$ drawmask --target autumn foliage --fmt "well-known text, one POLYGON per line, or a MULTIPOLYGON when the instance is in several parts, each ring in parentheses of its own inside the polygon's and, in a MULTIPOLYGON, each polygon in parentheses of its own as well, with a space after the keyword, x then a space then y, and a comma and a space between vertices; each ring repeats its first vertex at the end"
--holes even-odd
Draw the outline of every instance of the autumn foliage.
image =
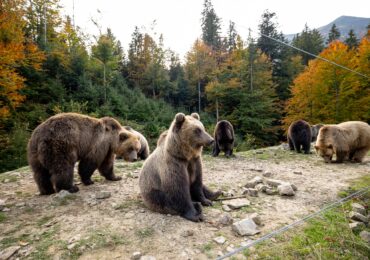
POLYGON ((43 59, 43 55, 34 44, 28 42, 24 35, 23 30, 25 23, 22 19, 23 15, 23 11, 20 6, 23 6, 23 1, 19 0, 1 0, 0 17, 0 118, 8 116, 10 112, 10 110, 16 108, 26 97, 19 92, 25 85, 25 78, 19 73, 19 68, 26 66, 30 66, 36 69, 40 68, 40 63, 43 59))
POLYGON ((319 123, 337 123, 352 120, 370 121, 370 64, 369 60, 370 54, 370 37, 364 37, 357 49, 350 48, 345 44, 339 41, 334 41, 325 49, 320 54, 321 57, 341 65, 365 75, 365 77, 334 65, 320 59, 311 60, 305 70, 295 79, 291 88, 292 97, 287 102, 285 109, 287 116, 283 119, 285 129, 294 121, 298 119, 304 119, 312 124, 319 123))

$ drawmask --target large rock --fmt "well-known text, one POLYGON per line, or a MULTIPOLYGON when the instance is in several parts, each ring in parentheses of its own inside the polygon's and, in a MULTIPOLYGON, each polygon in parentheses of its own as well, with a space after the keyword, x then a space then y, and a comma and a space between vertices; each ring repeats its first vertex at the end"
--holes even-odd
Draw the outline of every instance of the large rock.
POLYGON ((245 188, 245 190, 241 193, 244 195, 248 195, 252 197, 258 197, 258 190, 254 188, 245 188))
POLYGON ((349 218, 353 220, 362 222, 364 223, 368 223, 369 221, 367 217, 357 212, 351 211, 349 214, 349 218))
POLYGON ((286 182, 279 180, 274 179, 270 179, 266 178, 264 181, 264 183, 270 186, 274 187, 278 187, 279 185, 286 184, 286 182))
POLYGON ((352 209, 353 211, 361 214, 365 216, 366 214, 366 210, 364 206, 358 203, 352 203, 352 209))
POLYGON ((256 223, 254 224, 261 225, 262 225, 262 221, 260 217, 257 213, 253 213, 248 217, 251 219, 256 223))
POLYGON ((99 191, 101 192, 97 192, 95 195, 95 198, 98 199, 105 199, 111 197, 111 193, 107 191, 99 191))
POLYGON ((254 235, 261 232, 259 231, 256 224, 251 218, 247 218, 237 222, 232 225, 232 230, 238 234, 242 236, 249 236, 254 235))
POLYGON ((250 205, 250 201, 247 199, 232 199, 234 200, 223 201, 222 203, 227 206, 231 209, 238 209, 243 207, 248 206, 250 205))
POLYGON ((289 184, 282 184, 277 187, 278 191, 281 196, 294 196, 295 194, 295 193, 291 185, 289 184))
POLYGON ((359 234, 362 239, 363 240, 368 243, 370 244, 370 232, 363 230, 365 231, 361 231, 360 234, 359 234))
POLYGON ((365 228, 367 226, 362 222, 358 222, 356 221, 352 223, 349 223, 349 226, 351 230, 355 232, 358 231, 359 231, 365 228))
POLYGON ((9 257, 11 257, 22 247, 18 246, 11 246, 7 248, 0 252, 0 259, 2 260, 6 260, 11 258, 9 257))

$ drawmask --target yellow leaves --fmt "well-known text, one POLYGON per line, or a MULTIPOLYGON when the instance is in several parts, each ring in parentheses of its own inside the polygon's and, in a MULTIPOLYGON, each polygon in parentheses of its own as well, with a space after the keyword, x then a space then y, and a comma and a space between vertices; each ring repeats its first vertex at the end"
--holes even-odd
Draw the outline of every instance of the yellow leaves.
POLYGON ((40 62, 44 59, 43 53, 39 51, 35 45, 31 43, 27 43, 23 33, 24 22, 23 17, 24 13, 22 9, 24 2, 19 0, 14 1, 1 1, 0 24, 0 105, 0 118, 8 116, 11 110, 17 107, 17 106, 26 99, 19 92, 24 86, 25 79, 20 75, 17 69, 22 66, 29 66, 39 70, 40 66, 40 62))

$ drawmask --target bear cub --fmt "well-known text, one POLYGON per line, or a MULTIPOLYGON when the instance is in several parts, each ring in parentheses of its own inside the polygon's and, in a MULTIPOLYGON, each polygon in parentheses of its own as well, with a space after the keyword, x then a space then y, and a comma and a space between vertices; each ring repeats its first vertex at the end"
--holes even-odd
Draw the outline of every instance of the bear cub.
POLYGON ((140 143, 137 137, 123 128, 118 121, 109 117, 98 119, 75 113, 62 113, 51 117, 41 124, 34 130, 28 143, 27 153, 28 157, 28 161, 34 173, 34 179, 37 185, 41 195, 45 195, 55 193, 63 189, 72 192, 76 192, 80 189, 73 182, 73 176, 75 163, 79 160, 78 171, 82 182, 86 185, 93 184, 91 177, 96 168, 107 180, 116 181, 122 179, 114 175, 113 168, 115 154, 122 156, 126 161, 133 161, 137 159, 137 153, 140 148, 140 143))
POLYGON ((229 121, 225 120, 220 120, 216 125, 214 132, 214 138, 215 140, 213 150, 213 156, 215 157, 219 155, 220 151, 224 152, 226 157, 228 157, 232 155, 234 146, 234 130, 232 125, 229 121))
POLYGON ((335 125, 325 125, 320 129, 315 146, 316 151, 324 160, 327 163, 334 162, 332 161, 334 154, 336 157, 336 163, 342 163, 343 161, 362 162, 367 153, 370 149, 370 127, 367 123, 359 121, 349 121, 335 125))
POLYGON ((289 128, 288 131, 287 137, 290 149, 290 150, 294 150, 299 153, 301 152, 301 148, 303 149, 305 154, 309 154, 310 152, 310 148, 312 135, 310 126, 306 121, 302 120, 299 120, 292 123, 289 128))
POLYGON ((190 116, 182 113, 177 113, 169 129, 160 136, 156 149, 152 153, 147 159, 144 164, 140 174, 139 184, 142 197, 146 206, 152 210, 162 213, 177 214, 189 220, 197 222, 204 220, 201 204, 205 206, 213 205, 211 200, 215 200, 222 192, 213 192, 203 184, 202 175, 202 166, 201 155, 203 146, 208 146, 213 144, 213 138, 206 132, 202 123, 200 122, 198 114, 194 113, 190 116))

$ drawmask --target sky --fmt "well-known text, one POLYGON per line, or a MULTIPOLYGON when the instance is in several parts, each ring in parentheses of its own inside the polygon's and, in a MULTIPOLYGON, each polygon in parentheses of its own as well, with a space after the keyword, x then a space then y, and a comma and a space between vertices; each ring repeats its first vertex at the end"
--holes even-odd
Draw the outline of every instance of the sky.
MULTIPOLYGON (((59 0, 63 8, 62 14, 71 16, 74 14, 75 25, 80 27, 83 32, 98 36, 100 30, 91 22, 92 18, 98 21, 104 33, 108 26, 119 41, 127 52, 135 26, 148 33, 157 40, 162 33, 164 38, 164 46, 176 52, 182 60, 195 41, 201 34, 201 16, 204 0, 63 0, 59 0), (73 1, 74 1, 74 12, 73 11, 73 1)), ((222 36, 226 36, 226 30, 230 20, 236 23, 236 29, 243 39, 247 38, 249 27, 252 31, 252 36, 257 37, 258 24, 260 23, 262 14, 266 9, 277 14, 278 30, 285 34, 300 33, 306 24, 311 28, 317 28, 325 25, 342 15, 362 17, 370 17, 370 0, 354 0, 350 1, 338 0, 314 0, 308 1, 284 0, 211 0, 217 15, 221 18, 222 28, 222 36)))

